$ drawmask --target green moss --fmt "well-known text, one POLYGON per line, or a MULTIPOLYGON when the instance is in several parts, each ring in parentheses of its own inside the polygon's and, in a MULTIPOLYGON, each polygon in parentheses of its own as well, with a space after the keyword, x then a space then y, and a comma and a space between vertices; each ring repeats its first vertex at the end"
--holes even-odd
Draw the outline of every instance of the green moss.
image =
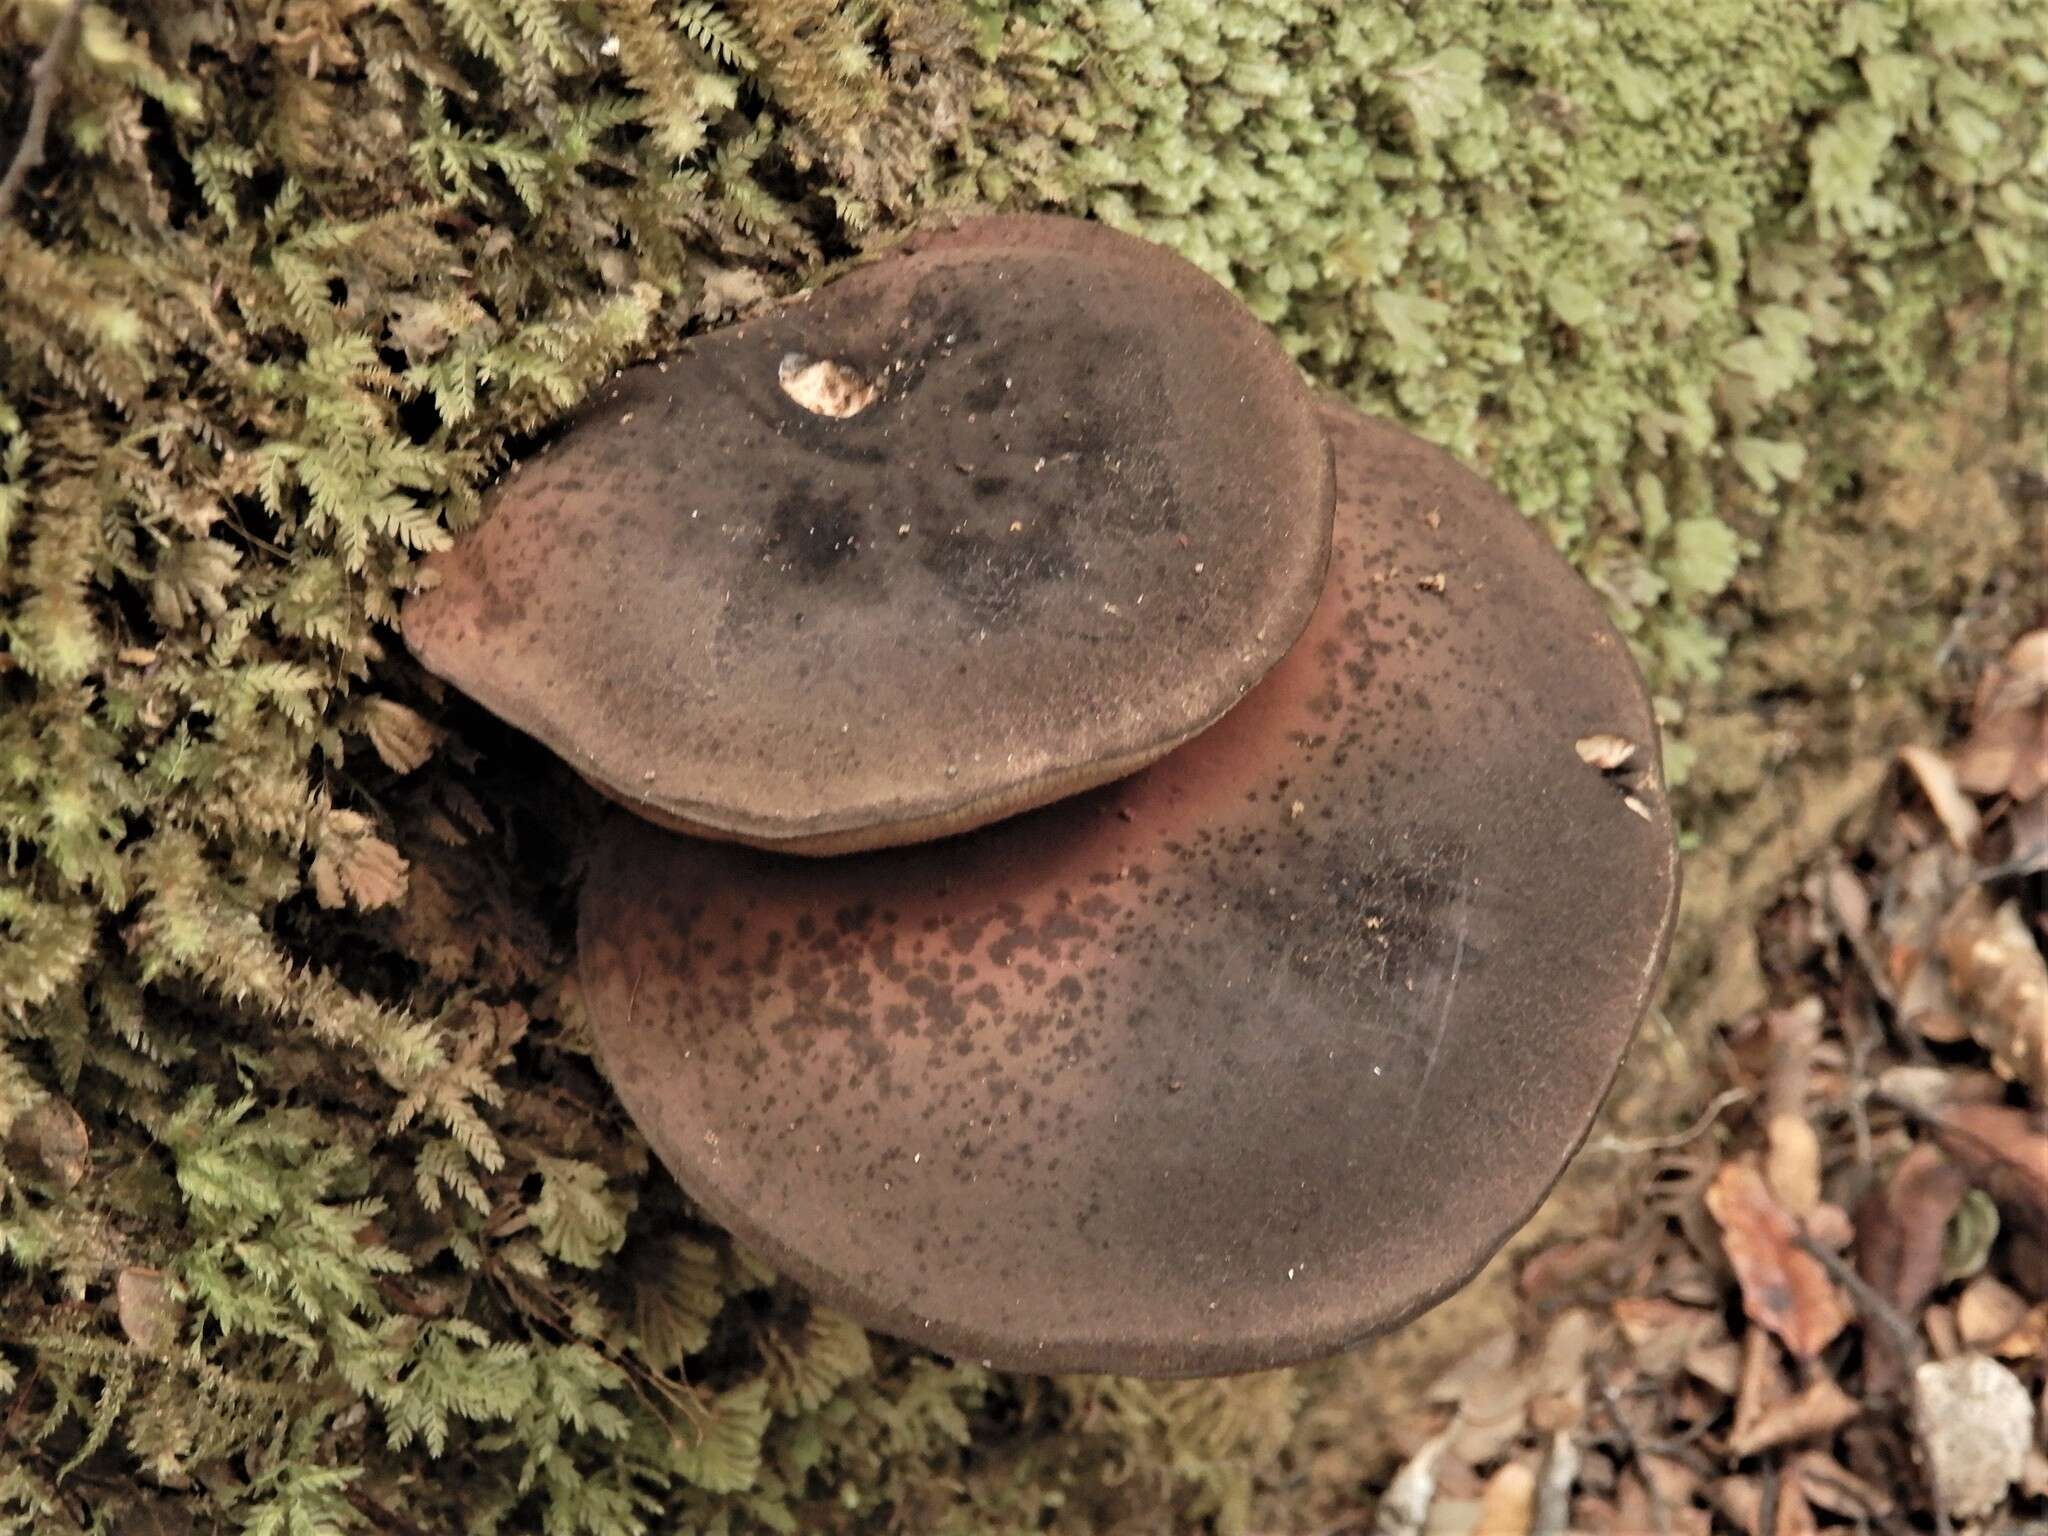
POLYGON ((1170 245, 1238 288, 1311 370, 1370 408, 1400 417, 1484 467, 1528 513, 1539 517, 1613 602, 1660 685, 1674 689, 1713 677, 1723 645, 1711 611, 1766 523, 1832 492, 1812 482, 1803 443, 1826 413, 1918 390, 1951 366, 1942 313, 1962 293, 1997 292, 1976 341, 1996 348, 2048 277, 2048 130, 2042 126, 2048 10, 2034 0, 1817 7, 1794 0, 1706 0, 1697 4, 1397 6, 1134 4, 1044 0, 1018 8, 1016 79, 1004 122, 1024 136, 1012 159, 1036 172, 1034 189, 1170 245))
MULTIPOLYGON (((2009 340, 2048 273, 2048 5, 2032 0, 1660 5, 979 3, 961 12, 912 0, 168 0, 135 13, 90 6, 43 165, 0 244, 0 1119, 0 1533, 126 1530, 636 1532, 1235 1528, 1297 1405, 1290 1377, 1175 1386, 998 1379, 876 1340, 813 1308, 692 1215, 622 1125, 585 1052, 569 961, 558 771, 412 669, 389 628, 421 557, 474 518, 479 486, 613 368, 954 200, 1066 204, 1171 243, 1237 287, 1317 376, 1482 461, 1611 597, 1669 691, 1713 672, 1759 544, 1844 490, 1830 423, 1898 401, 2009 340)), ((16 103, 60 0, 0 0, 0 99, 16 103)))

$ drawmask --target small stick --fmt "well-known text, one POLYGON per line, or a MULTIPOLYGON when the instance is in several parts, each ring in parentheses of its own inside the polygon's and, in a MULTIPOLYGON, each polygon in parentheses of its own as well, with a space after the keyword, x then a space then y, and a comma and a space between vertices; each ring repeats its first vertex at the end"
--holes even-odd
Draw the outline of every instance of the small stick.
POLYGON ((1686 1145, 1712 1129, 1722 1112, 1734 1104, 1750 1099, 1754 1095, 1747 1088, 1731 1087, 1718 1094, 1704 1109, 1692 1124, 1682 1131, 1668 1135, 1637 1139, 1605 1137, 1591 1144, 1588 1150, 1595 1152, 1634 1155, 1663 1150, 1671 1150, 1686 1145))
POLYGON ((0 185, 0 219, 8 218, 29 173, 42 163, 48 126, 64 73, 81 35, 84 0, 71 0, 56 26, 44 50, 28 71, 32 92, 30 110, 23 134, 0 185))
POLYGON ((42 1373, 42 1366, 39 1361, 31 1371, 27 1379, 19 1389, 4 1421, 0 1421, 0 1445, 11 1438, 17 1422, 26 1408, 42 1373))
POLYGON ((1866 1190, 1871 1179, 1874 1160, 1874 1147, 1867 1102, 1869 1091, 1869 1059, 1875 1041, 1869 1030, 1859 1031, 1851 1047, 1849 1062, 1853 1088, 1849 1105, 1859 1171, 1859 1185, 1866 1190))
POLYGON ((1614 1425, 1622 1447, 1636 1470, 1648 1497, 1651 1519, 1657 1536, 1671 1536, 1672 1528, 1668 1508, 1655 1480, 1642 1465, 1643 1449, 1632 1428, 1623 1415, 1620 1405, 1602 1369, 1591 1375, 1593 1384, 1614 1425))
POLYGON ((1835 1282, 1847 1290, 1867 1319, 1885 1333, 1909 1370, 1926 1361, 1927 1354, 1912 1323, 1889 1301, 1838 1255, 1801 1234, 1793 1244, 1821 1264, 1835 1282))

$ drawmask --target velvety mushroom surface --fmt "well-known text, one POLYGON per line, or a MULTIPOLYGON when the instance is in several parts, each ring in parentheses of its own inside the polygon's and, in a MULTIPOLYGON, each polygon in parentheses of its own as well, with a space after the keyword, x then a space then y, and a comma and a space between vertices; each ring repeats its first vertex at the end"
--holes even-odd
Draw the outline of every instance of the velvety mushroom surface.
POLYGON ((1626 648, 1583 583, 1509 504, 1449 456, 1396 428, 1330 407, 1340 493, 1330 582, 1303 639, 1269 677, 1215 727, 1133 778, 960 838, 818 864, 651 833, 620 814, 598 840, 583 895, 580 968, 602 1062, 632 1116, 688 1192, 767 1258, 861 1321, 943 1351, 1023 1370, 1196 1374, 1275 1365, 1329 1351, 1408 1317, 1461 1284, 1529 1216, 1585 1134, 1662 966, 1679 883, 1651 710, 1626 648))
POLYGON ((1310 396, 1278 345, 1228 291, 1167 250, 1079 220, 1002 216, 927 235, 777 310, 692 342, 677 358, 626 371, 494 493, 483 525, 430 565, 438 584, 406 605, 403 631, 422 663, 558 752, 604 791, 652 819, 704 835, 817 854, 886 845, 970 827, 1128 773, 1217 719, 1281 657, 1313 610, 1327 562, 1332 479, 1310 396))

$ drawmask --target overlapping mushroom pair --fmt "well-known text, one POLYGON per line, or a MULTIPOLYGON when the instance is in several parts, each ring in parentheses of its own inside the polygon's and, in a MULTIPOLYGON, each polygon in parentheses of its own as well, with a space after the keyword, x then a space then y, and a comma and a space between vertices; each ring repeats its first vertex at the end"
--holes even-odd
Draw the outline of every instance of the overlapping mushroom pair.
POLYGON ((525 465, 404 616, 423 664, 551 747, 615 802, 587 862, 579 962, 601 1059, 628 1112, 687 1191, 769 1260, 869 1326, 1007 1368, 1197 1374, 1278 1364, 1332 1350, 1409 1317, 1464 1282, 1533 1210, 1585 1133, 1659 973, 1676 898, 1676 863, 1650 707, 1626 649, 1583 584, 1505 500, 1435 447, 1307 392, 1284 353, 1224 289, 1164 250, 1081 221, 1001 216, 925 234, 815 292, 619 376, 539 461, 525 465))

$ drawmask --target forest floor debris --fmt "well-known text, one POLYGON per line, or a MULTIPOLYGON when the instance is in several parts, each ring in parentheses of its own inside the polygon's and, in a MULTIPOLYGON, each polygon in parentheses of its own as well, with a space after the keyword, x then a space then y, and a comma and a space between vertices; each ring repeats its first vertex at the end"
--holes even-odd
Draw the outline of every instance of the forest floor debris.
POLYGON ((1906 748, 1861 829, 1804 875, 1758 926, 1769 1000, 1716 1035, 1705 1112, 1637 1148, 1603 1226, 1528 1255, 1517 1274, 1517 1316, 1436 1380, 1426 1409, 1399 1432, 1409 1456, 1377 1507, 1334 1530, 1440 1536, 1558 1536, 1558 1532, 1797 1536, 1825 1531, 1995 1533, 2048 1530, 2048 865, 2048 628, 2026 634, 1983 674, 1952 742, 1906 748))

